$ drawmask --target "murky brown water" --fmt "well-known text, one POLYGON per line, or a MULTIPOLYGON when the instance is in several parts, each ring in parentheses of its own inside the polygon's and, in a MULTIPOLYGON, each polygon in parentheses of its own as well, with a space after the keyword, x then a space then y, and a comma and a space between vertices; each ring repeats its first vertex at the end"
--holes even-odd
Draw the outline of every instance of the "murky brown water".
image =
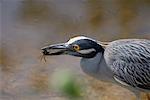
POLYGON ((66 98, 53 90, 49 84, 49 81, 53 81, 51 79, 51 75, 58 70, 65 69, 75 72, 76 77, 80 76, 81 83, 85 85, 85 92, 84 94, 86 99, 91 100, 134 100, 134 95, 129 91, 119 87, 111 84, 105 83, 92 79, 84 74, 80 68, 79 61, 81 59, 68 56, 48 57, 46 63, 40 61, 40 48, 44 46, 49 44, 67 41, 71 37, 79 35, 83 35, 91 37, 101 41, 111 41, 116 39, 125 38, 145 38, 150 39, 150 1, 146 0, 140 1, 132 0, 1 0, 0 3, 1 10, 0 19, 1 46, 0 51, 1 51, 0 64, 1 69, 0 76, 0 89, 1 93, 0 95, 0 99, 5 100, 66 100, 66 98))

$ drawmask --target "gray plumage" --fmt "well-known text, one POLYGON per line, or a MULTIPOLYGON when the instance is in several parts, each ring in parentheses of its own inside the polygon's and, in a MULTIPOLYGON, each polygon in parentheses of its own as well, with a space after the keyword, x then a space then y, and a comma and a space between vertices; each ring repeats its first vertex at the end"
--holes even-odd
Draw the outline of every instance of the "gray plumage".
POLYGON ((87 37, 80 36, 69 40, 68 42, 60 45, 56 44, 57 45, 52 45, 42 48, 44 56, 45 55, 54 55, 67 54, 75 56, 82 57, 80 64, 84 72, 91 76, 100 80, 118 84, 132 91, 133 91, 137 96, 140 91, 149 92, 150 90, 150 40, 142 39, 127 39, 117 40, 112 42, 106 43, 97 41, 87 37), (58 51, 53 53, 48 52, 49 49, 58 49, 58 51))
POLYGON ((121 81, 125 82, 125 83, 134 87, 138 89, 150 90, 150 42, 149 40, 139 39, 126 39, 124 40, 120 40, 112 42, 107 46, 104 55, 104 57, 109 68, 113 71, 114 75, 114 77, 121 81))

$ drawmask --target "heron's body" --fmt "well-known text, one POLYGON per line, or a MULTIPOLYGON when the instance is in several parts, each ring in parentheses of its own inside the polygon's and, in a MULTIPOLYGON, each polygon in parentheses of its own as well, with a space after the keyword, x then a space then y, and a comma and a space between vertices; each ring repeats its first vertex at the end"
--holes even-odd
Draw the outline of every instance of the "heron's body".
POLYGON ((150 92, 150 40, 142 39, 126 39, 118 40, 111 42, 110 41, 107 45, 92 39, 85 37, 77 37, 72 39, 66 43, 62 45, 57 45, 55 46, 53 45, 49 47, 43 48, 43 50, 52 49, 57 49, 55 48, 63 49, 58 52, 49 54, 47 51, 42 52, 46 55, 56 55, 65 53, 76 56, 81 57, 82 57, 81 64, 81 68, 82 68, 84 72, 93 77, 100 80, 118 84, 132 91, 136 94, 137 94, 141 91, 148 92, 150 92), (76 45, 82 47, 78 50, 75 49, 77 48, 71 48, 75 45, 76 47, 76 45), (69 49, 64 51, 64 47, 69 49))
POLYGON ((125 39, 123 40, 118 40, 111 42, 106 46, 104 54, 100 53, 95 57, 90 59, 83 58, 81 61, 81 66, 84 72, 91 76, 92 76, 100 80, 108 82, 116 83, 132 91, 142 91, 146 92, 150 91, 150 47, 150 42, 149 40, 139 39, 125 39))
POLYGON ((123 40, 115 41, 111 43, 110 44, 106 49, 104 55, 106 61, 109 66, 109 68, 113 71, 114 75, 114 79, 115 78, 127 84, 128 85, 133 87, 137 89, 148 90, 150 90, 150 42, 149 40, 139 39, 127 39, 123 40))

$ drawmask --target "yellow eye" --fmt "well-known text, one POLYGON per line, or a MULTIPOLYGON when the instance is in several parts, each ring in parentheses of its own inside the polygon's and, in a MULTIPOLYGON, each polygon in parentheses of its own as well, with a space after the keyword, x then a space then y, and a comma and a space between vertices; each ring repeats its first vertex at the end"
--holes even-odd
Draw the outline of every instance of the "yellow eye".
POLYGON ((77 51, 81 50, 80 49, 79 45, 73 45, 73 49, 77 51))

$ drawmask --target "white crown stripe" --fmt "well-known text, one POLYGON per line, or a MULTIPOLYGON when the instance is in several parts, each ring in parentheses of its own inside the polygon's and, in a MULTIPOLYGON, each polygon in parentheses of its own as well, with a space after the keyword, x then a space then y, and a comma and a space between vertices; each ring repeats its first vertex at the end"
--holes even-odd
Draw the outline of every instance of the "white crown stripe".
POLYGON ((75 37, 71 39, 67 42, 67 44, 71 44, 76 41, 83 39, 88 39, 94 41, 96 41, 92 39, 87 37, 81 36, 77 36, 79 37, 75 37))

